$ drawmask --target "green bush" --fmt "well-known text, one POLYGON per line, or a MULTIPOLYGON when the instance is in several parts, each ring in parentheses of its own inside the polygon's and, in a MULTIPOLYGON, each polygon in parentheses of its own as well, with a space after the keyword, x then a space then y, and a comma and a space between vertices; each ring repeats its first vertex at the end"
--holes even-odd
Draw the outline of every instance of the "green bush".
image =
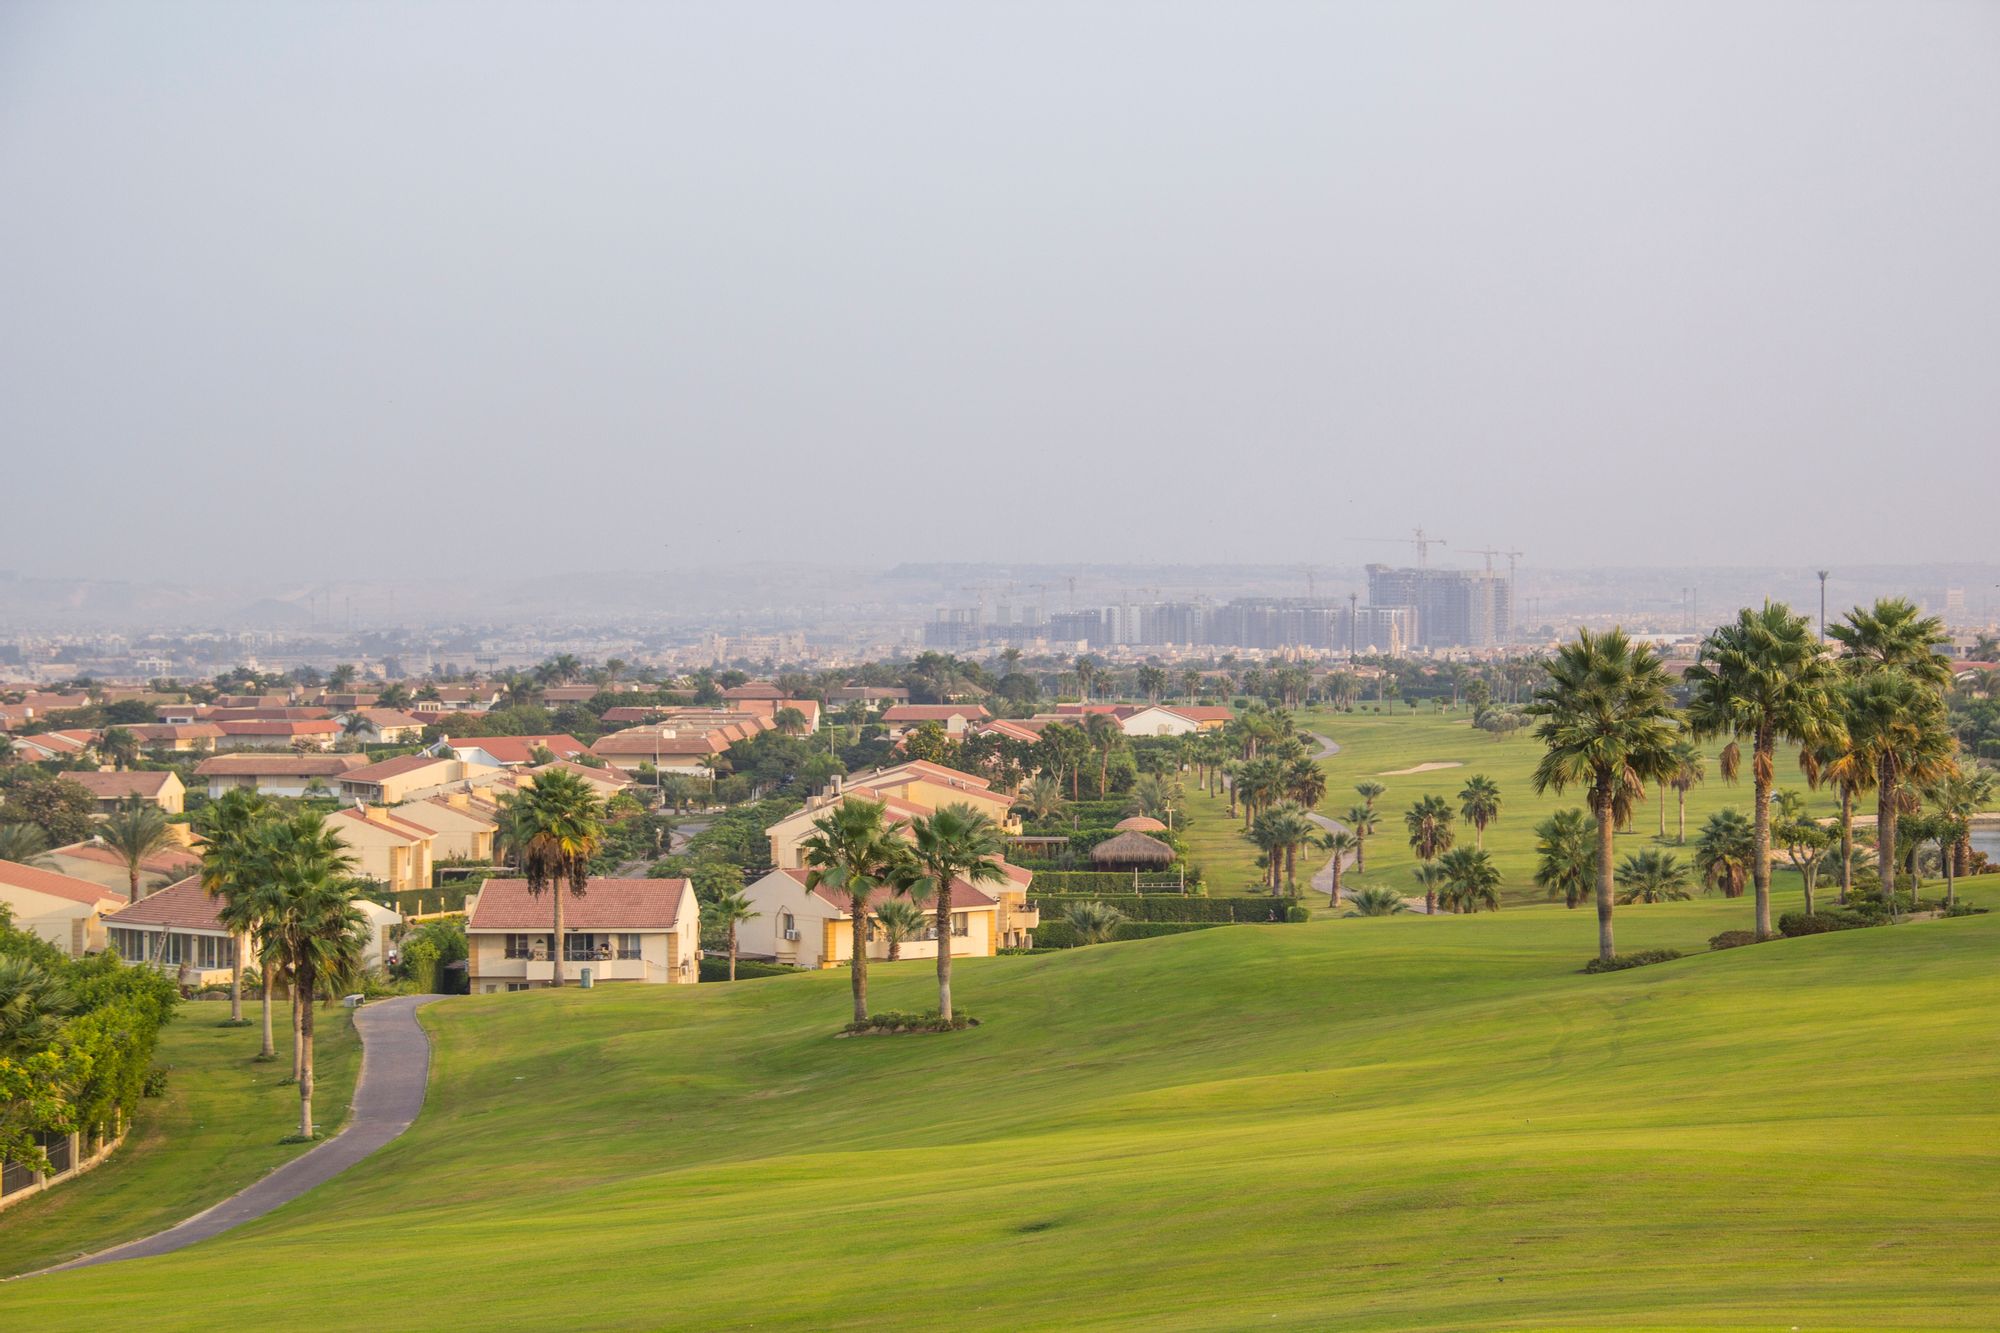
POLYGON ((1286 922, 1295 924, 1308 922, 1311 917, 1311 913, 1303 904, 1294 903, 1287 909, 1286 922))
POLYGON ((979 1026, 979 1020, 961 1012, 956 1012, 947 1020, 936 1010, 915 1014, 886 1010, 873 1014, 865 1021, 848 1023, 841 1030, 841 1035, 905 1033, 934 1033, 963 1030, 979 1026))
POLYGON ((1587 973, 1597 974, 1617 971, 1676 960, 1684 956, 1676 949, 1655 949, 1617 956, 1610 960, 1592 959, 1582 970, 1587 973))
MULTIPOLYGON (((743 980, 796 974, 800 969, 787 965, 739 959, 736 968, 736 980, 743 980)), ((729 959, 725 956, 708 955, 702 958, 698 965, 698 980, 702 982, 716 982, 729 980, 729 959)))
POLYGON ((1786 937, 1798 937, 1886 924, 1886 915, 1871 916, 1853 911, 1830 910, 1811 913, 1797 912, 1783 914, 1778 922, 1780 934, 1786 937))
POLYGON ((1759 942, 1755 931, 1745 930, 1729 930, 1711 937, 1709 941, 1710 950, 1719 950, 1745 946, 1759 942))
POLYGON ((1132 921, 1184 921, 1220 924, 1286 921, 1290 901, 1266 896, 1210 897, 1174 894, 1053 894, 1031 893, 1029 905, 1040 910, 1045 924, 1052 918, 1061 918, 1071 902, 1100 901, 1118 908, 1132 921))
POLYGON ((1066 919, 1050 919, 1045 915, 1041 923, 1033 933, 1037 949, 1063 949, 1079 947, 1083 941, 1080 934, 1066 919))

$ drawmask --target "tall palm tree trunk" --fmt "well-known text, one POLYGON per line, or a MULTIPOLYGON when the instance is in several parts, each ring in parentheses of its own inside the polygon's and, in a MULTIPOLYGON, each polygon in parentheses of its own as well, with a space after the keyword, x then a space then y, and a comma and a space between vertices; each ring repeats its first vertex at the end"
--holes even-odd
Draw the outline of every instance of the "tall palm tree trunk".
POLYGON ((1878 778, 1877 854, 1882 897, 1893 921, 1896 915, 1896 874, 1895 847, 1897 811, 1894 773, 1886 759, 1881 766, 1878 778))
POLYGON ((292 1007, 291 1015, 293 1042, 293 1073, 291 1081, 297 1082, 303 1074, 303 1021, 300 985, 296 976, 291 986, 291 995, 292 1007))
POLYGON ((1769 755, 1760 747, 1756 755, 1753 777, 1754 835, 1753 881, 1755 893, 1755 928, 1757 939, 1763 940, 1771 937, 1770 881, 1771 877, 1771 833, 1770 812, 1771 790, 1769 755))
POLYGON ((312 992, 316 987, 316 978, 308 968, 302 979, 302 988, 305 998, 300 1017, 300 1058, 298 1078, 300 1101, 300 1138, 311 1139, 314 1134, 313 1110, 312 1103, 314 1084, 314 1021, 312 992))
POLYGON ((1612 779, 1606 777, 1593 794, 1594 813, 1597 820, 1598 849, 1595 898, 1599 929, 1599 959, 1609 963, 1615 956, 1613 925, 1615 833, 1612 796, 1608 786, 1612 779))
POLYGON ((1664 841, 1666 832, 1666 821, 1665 800, 1667 785, 1663 780, 1659 785, 1659 824, 1658 835, 1661 841, 1664 841))
POLYGON ((1336 850, 1332 861, 1329 908, 1337 908, 1341 902, 1342 880, 1342 853, 1336 850))
POLYGON ((259 1059, 268 1061, 275 1058, 273 1027, 273 987, 272 968, 266 959, 260 965, 262 976, 262 991, 261 1016, 262 1040, 259 1059))
POLYGON ((868 1018, 867 1001, 867 974, 866 937, 867 904, 865 895, 850 895, 852 931, 851 981, 855 1023, 865 1022, 868 1018))
POLYGON ((947 1020, 952 1017, 951 984, 951 884, 947 881, 937 886, 936 922, 938 939, 937 964, 940 1015, 947 1020))
POLYGON ((1839 889, 1839 903, 1843 906, 1849 905, 1852 885, 1853 841, 1853 791, 1843 783, 1841 791, 1840 840, 1841 861, 1839 889))
POLYGON ((565 984, 564 947, 564 924, 563 895, 566 887, 559 879, 551 885, 553 901, 553 932, 551 949, 552 969, 552 987, 560 988, 565 984))
POLYGON ((1677 845, 1685 845, 1686 841, 1685 833, 1686 827, 1686 802, 1687 788, 1676 785, 1677 799, 1677 845))

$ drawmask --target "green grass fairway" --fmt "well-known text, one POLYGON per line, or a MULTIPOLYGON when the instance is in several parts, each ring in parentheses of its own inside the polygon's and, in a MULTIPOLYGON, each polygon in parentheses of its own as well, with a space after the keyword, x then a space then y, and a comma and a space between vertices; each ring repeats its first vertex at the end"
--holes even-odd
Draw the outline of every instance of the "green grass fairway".
MULTIPOLYGON (((0 1287, 0 1327, 764 1328, 1829 1329, 1991 1328, 2000 1304, 1991 1240, 2000 1221, 1999 914, 1771 943, 1598 978, 1577 973, 1595 940, 1590 913, 1535 906, 1495 914, 1247 926, 961 966, 957 994, 986 1026, 950 1036, 832 1040, 848 1001, 841 972, 690 988, 619 987, 445 1001, 424 1011, 438 1044, 430 1104, 412 1131, 369 1162, 261 1222, 183 1253, 0 1287)), ((1744 923, 1741 904, 1708 901, 1618 910, 1623 947, 1698 947, 1714 931, 1744 923)), ((931 991, 927 962, 875 970, 878 1006, 920 1008, 931 991)), ((2000 882, 1986 879, 1966 896, 2000 902, 2000 882)))
MULTIPOLYGON (((162 1230, 235 1193, 304 1149, 279 1142, 298 1127, 296 1087, 278 1083, 290 1070, 286 1009, 277 1013, 280 1062, 255 1064, 260 1034, 256 1028, 218 1028, 229 1012, 225 1001, 183 1004, 175 1021, 164 1030, 156 1061, 171 1068, 166 1096, 143 1102, 135 1128, 119 1152, 89 1173, 0 1213, 0 1276, 27 1272, 162 1230)), ((315 1114, 330 1134, 345 1118, 359 1064, 359 1047, 348 1012, 335 1006, 320 1013, 316 1046, 315 1114)), ((246 997, 246 1014, 256 1017, 257 1005, 246 997)))
MULTIPOLYGON (((1543 751, 1525 730, 1501 741, 1471 727, 1468 712, 1439 715, 1426 708, 1418 711, 1340 713, 1315 709, 1296 714, 1300 727, 1335 740, 1342 750, 1320 761, 1328 776, 1328 792, 1317 810, 1334 818, 1360 801, 1352 787, 1366 776, 1384 784, 1388 790, 1376 803, 1381 825, 1368 845, 1368 874, 1346 876, 1344 888, 1379 884, 1414 894, 1414 855, 1409 848, 1402 814, 1423 795, 1442 794, 1457 811, 1459 792, 1469 775, 1485 774, 1499 783, 1502 813, 1486 830, 1485 845, 1503 875, 1502 900, 1510 906, 1545 901, 1545 893, 1533 884, 1535 825, 1559 807, 1584 807, 1582 793, 1535 795, 1530 776, 1543 751), (1459 765, 1417 774, 1397 773, 1426 763, 1459 765)), ((1203 865, 1211 893, 1237 892, 1261 882, 1254 847, 1230 826, 1226 801, 1212 801, 1196 792, 1188 774, 1191 857, 1203 865)), ((1687 795, 1688 847, 1672 845, 1678 828, 1675 793, 1667 791, 1667 849, 1691 866, 1693 840, 1706 816, 1730 805, 1749 812, 1752 795, 1747 779, 1732 784, 1722 781, 1717 744, 1708 746, 1708 778, 1687 795)), ((1636 813, 1632 827, 1619 835, 1619 857, 1658 844, 1660 804, 1654 793, 1636 813)), ((1779 786, 1800 791, 1817 814, 1837 814, 1837 801, 1829 794, 1812 792, 1797 771, 1795 754, 1780 754, 1779 786)), ((1777 849, 1773 877, 1779 885, 1796 886, 1797 876, 1777 849)), ((1458 845, 1472 845, 1472 826, 1458 819, 1453 826, 1458 845)), ((1302 892, 1308 879, 1302 860, 1299 872, 1302 892)), ((1315 872, 1326 858, 1318 854, 1311 859, 1315 872)))

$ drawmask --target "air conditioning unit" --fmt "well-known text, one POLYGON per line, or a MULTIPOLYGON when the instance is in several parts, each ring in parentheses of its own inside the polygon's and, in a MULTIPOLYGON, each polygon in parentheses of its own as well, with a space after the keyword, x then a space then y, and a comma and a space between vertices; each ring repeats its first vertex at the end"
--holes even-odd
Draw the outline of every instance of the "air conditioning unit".
POLYGON ((794 942, 798 941, 800 937, 799 932, 795 929, 790 929, 783 932, 783 937, 788 941, 794 942))

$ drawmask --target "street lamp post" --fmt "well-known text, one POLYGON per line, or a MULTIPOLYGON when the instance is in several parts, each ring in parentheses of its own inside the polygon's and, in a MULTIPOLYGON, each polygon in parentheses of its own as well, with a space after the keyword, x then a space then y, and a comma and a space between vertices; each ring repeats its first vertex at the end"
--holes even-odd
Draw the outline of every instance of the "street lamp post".
POLYGON ((1822 646, 1825 642, 1826 606, 1826 586, 1830 571, 1823 569, 1816 571, 1820 587, 1820 615, 1819 638, 1822 646))

